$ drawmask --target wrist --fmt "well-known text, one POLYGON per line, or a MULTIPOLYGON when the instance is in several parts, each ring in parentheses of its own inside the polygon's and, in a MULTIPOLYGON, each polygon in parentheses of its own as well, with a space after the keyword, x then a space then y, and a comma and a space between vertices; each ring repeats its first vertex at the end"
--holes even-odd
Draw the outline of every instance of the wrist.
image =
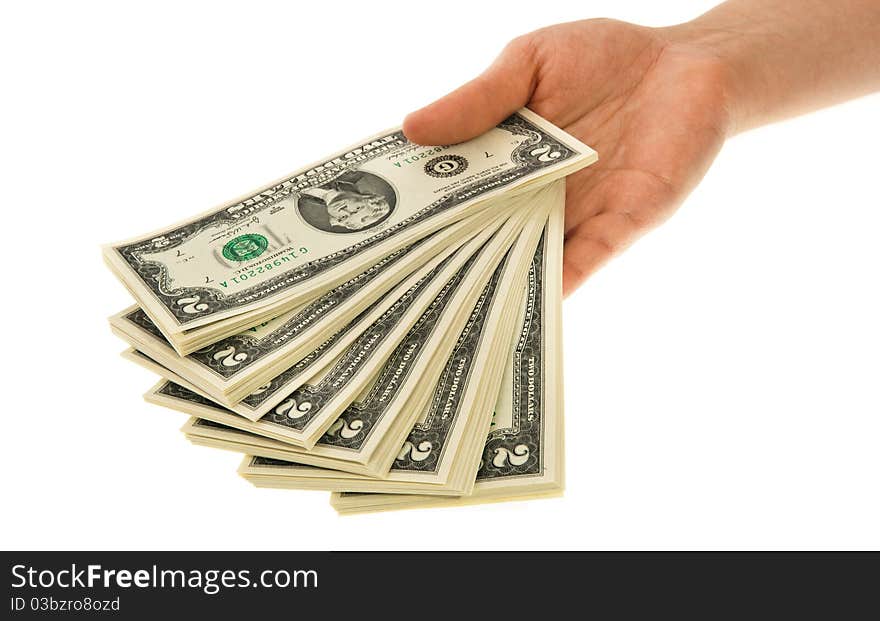
POLYGON ((704 24, 699 20, 659 29, 661 35, 672 48, 693 58, 694 62, 706 67, 706 74, 720 91, 728 120, 726 131, 729 136, 746 130, 756 125, 756 91, 753 86, 754 78, 750 73, 750 64, 742 44, 742 34, 728 30, 716 29, 704 24))

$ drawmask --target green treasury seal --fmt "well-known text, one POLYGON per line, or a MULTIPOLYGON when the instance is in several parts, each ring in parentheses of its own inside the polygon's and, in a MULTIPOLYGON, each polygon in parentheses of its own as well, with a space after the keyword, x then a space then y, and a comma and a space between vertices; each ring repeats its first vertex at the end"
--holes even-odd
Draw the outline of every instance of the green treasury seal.
POLYGON ((268 242, 267 238, 259 234, 246 234, 237 237, 228 242, 223 248, 222 253, 224 257, 230 260, 239 262, 249 260, 259 256, 268 248, 268 242))

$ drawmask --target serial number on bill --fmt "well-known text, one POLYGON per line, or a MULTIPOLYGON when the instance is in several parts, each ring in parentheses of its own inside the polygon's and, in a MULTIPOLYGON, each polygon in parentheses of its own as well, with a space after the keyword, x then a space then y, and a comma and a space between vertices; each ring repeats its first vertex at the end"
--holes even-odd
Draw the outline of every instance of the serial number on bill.
MULTIPOLYGON (((442 146, 432 147, 426 150, 415 153, 396 153, 388 159, 399 159, 392 164, 399 168, 406 164, 414 164, 422 160, 449 148, 449 146, 442 146)), ((413 144, 413 149, 418 149, 419 147, 413 144)))

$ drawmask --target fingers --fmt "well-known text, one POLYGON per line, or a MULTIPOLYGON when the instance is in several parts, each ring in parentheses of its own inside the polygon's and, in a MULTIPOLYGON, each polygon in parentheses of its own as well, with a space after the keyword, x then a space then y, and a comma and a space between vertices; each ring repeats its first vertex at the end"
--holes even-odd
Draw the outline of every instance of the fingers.
POLYGON ((477 136, 489 130, 528 102, 535 87, 537 62, 535 58, 534 44, 526 37, 512 41, 484 73, 437 101, 407 116, 403 125, 404 132, 411 141, 425 145, 442 145, 459 143, 477 136))
POLYGON ((612 256, 613 252, 603 243, 595 239, 587 238, 577 238, 565 241, 563 259, 563 297, 567 297, 572 293, 591 275, 612 256))

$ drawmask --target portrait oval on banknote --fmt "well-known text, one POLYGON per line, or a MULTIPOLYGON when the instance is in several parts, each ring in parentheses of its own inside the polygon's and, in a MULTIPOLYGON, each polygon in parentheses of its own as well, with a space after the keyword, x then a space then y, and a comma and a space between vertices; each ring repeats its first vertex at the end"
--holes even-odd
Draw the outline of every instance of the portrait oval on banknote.
POLYGON ((389 182, 377 175, 361 171, 347 171, 330 182, 316 187, 304 190, 296 202, 300 216, 310 225, 322 231, 334 233, 350 233, 367 230, 377 226, 389 218, 397 203, 397 193, 389 182))

